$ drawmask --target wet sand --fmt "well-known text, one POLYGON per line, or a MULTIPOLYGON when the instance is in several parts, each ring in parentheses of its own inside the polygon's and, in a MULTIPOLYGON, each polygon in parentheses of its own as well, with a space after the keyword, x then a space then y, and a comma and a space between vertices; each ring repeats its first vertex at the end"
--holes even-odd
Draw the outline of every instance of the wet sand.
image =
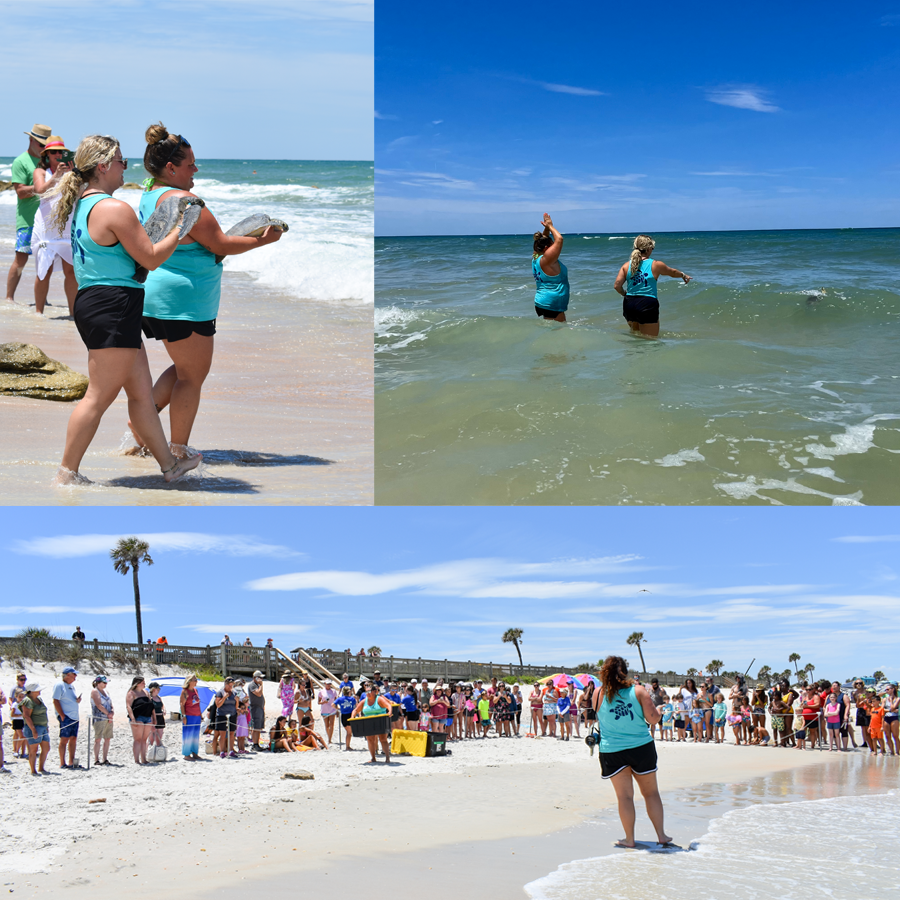
MULTIPOLYGON (((165 485, 154 460, 123 456, 126 439, 127 409, 123 392, 106 414, 80 469, 96 485, 56 489, 51 483, 61 457, 72 403, 0 396, 0 500, 7 505, 292 505, 371 504, 373 500, 373 445, 371 308, 301 301, 256 288, 249 276, 225 270, 213 368, 206 382, 190 444, 205 455, 202 468, 174 485, 165 485)), ((34 268, 30 261, 17 293, 17 304, 0 303, 0 343, 16 341, 35 344, 51 357, 86 375, 87 353, 68 314, 60 275, 54 272, 45 317, 35 316, 32 291, 34 268)), ((147 342, 151 372, 156 378, 170 363, 160 342, 147 342)), ((4 277, 13 256, 3 247, 0 264, 4 277)), ((168 415, 163 411, 163 427, 168 435, 168 415)))

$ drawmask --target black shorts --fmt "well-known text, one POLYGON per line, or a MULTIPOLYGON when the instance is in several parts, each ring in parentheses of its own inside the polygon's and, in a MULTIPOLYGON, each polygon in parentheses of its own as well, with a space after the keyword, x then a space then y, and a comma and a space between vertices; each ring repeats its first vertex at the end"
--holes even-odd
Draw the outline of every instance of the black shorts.
POLYGON ((654 324, 659 322, 659 304, 657 299, 651 297, 627 295, 623 301, 623 315, 627 321, 642 324, 654 324))
POLYGON ((236 731, 236 721, 233 717, 229 720, 224 717, 220 718, 217 718, 214 730, 218 732, 226 732, 224 731, 232 732, 236 731))
POLYGON ((868 727, 870 721, 870 717, 866 711, 861 709, 857 709, 856 714, 856 725, 862 727, 868 727))
POLYGON ((658 765, 656 743, 652 740, 646 744, 633 748, 611 753, 599 752, 602 779, 607 779, 626 768, 630 768, 635 775, 644 775, 657 771, 658 765))
POLYGON ((811 720, 805 720, 805 726, 807 731, 818 730, 819 726, 818 718, 811 720))
POLYGON ((174 320, 161 319, 144 316, 141 323, 144 336, 162 341, 175 342, 188 338, 192 333, 212 337, 216 332, 216 320, 200 321, 174 320))
POLYGON ((555 320, 562 313, 566 310, 552 310, 540 307, 535 304, 535 311, 537 316, 555 320))
POLYGON ((141 332, 141 318, 143 309, 144 291, 142 287, 127 287, 96 285, 87 287, 77 292, 74 304, 74 320, 83 342, 89 350, 115 348, 140 349, 142 345, 141 332))
POLYGON ((596 711, 591 707, 585 709, 585 717, 586 721, 596 721, 596 711))
POLYGON ((346 728, 346 727, 350 727, 351 714, 343 714, 343 712, 340 716, 341 725, 346 728))
POLYGON ((415 722, 415 721, 419 721, 420 713, 417 709, 416 711, 407 711, 405 714, 407 720, 415 722))

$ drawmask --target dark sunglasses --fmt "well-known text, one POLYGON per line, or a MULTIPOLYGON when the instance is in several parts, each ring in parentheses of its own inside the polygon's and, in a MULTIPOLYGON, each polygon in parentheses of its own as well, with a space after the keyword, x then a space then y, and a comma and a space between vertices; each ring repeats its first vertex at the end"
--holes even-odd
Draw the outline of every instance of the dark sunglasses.
POLYGON ((164 167, 170 161, 178 149, 182 146, 190 148, 191 144, 180 134, 176 136, 176 143, 162 164, 164 167))
POLYGON ((60 155, 67 151, 65 151, 60 149, 54 149, 45 151, 48 155, 52 154, 56 155, 60 155))

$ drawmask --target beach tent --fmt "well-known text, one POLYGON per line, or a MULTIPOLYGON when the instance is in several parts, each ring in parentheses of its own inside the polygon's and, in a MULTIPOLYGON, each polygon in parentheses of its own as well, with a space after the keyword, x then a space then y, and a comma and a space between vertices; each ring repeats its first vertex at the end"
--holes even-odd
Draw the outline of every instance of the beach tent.
POLYGON ((585 673, 574 675, 575 683, 582 689, 586 688, 588 683, 592 682, 596 687, 600 687, 601 683, 599 678, 593 675, 585 673))
MULTIPOLYGON (((163 677, 148 679, 147 684, 155 682, 160 685, 159 697, 180 697, 184 681, 183 677, 175 677, 163 677)), ((218 689, 203 681, 198 680, 196 688, 200 699, 201 709, 205 710, 210 704, 218 689)))

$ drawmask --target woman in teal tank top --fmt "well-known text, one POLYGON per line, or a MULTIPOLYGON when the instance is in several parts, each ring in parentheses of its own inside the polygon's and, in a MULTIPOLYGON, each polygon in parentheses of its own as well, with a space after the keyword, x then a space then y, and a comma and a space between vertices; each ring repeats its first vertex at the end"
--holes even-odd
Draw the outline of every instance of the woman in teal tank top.
POLYGON ((649 728, 661 720, 661 711, 654 706, 649 694, 643 686, 635 686, 629 675, 627 661, 621 657, 609 656, 600 669, 601 688, 594 693, 593 703, 600 732, 599 754, 602 778, 611 780, 617 798, 619 814, 626 835, 616 846, 633 848, 635 843, 634 781, 644 797, 648 815, 656 831, 658 842, 664 846, 672 840, 665 834, 663 808, 656 779, 657 759, 655 744, 649 728))
POLYGON ((615 290, 623 296, 623 313, 633 333, 648 336, 659 336, 659 305, 657 295, 657 279, 662 275, 683 279, 685 284, 691 281, 691 276, 670 267, 661 261, 652 259, 651 255, 655 247, 655 242, 649 235, 637 235, 634 241, 634 249, 629 260, 620 269, 614 285, 615 290))
POLYGON ((351 714, 352 717, 381 715, 387 714, 388 729, 385 733, 377 735, 367 735, 367 741, 372 763, 377 761, 376 756, 379 739, 387 762, 390 763, 390 736, 389 725, 392 708, 390 701, 379 694, 373 682, 366 682, 364 686, 365 692, 351 714))
POLYGON ((46 196, 59 196, 53 217, 57 226, 64 225, 74 209, 71 230, 74 269, 79 288, 73 305, 75 324, 88 350, 89 385, 85 394, 70 416, 62 461, 55 480, 57 484, 81 484, 90 483, 79 471, 81 461, 96 432, 102 416, 124 387, 130 414, 146 438, 146 444, 159 463, 166 481, 172 481, 198 465, 202 458, 177 461, 169 449, 153 401, 149 368, 140 330, 144 291, 135 277, 137 265, 153 271, 176 250, 178 227, 154 246, 129 205, 112 197, 113 192, 122 186, 127 165, 117 141, 111 137, 92 135, 83 140, 76 151, 73 167, 46 196))
MULTIPOLYGON (((208 207, 204 207, 199 220, 171 257, 146 279, 143 330, 146 338, 161 340, 173 364, 159 376, 153 387, 154 402, 159 411, 169 407, 171 449, 179 458, 193 455, 188 444, 199 405, 202 387, 211 367, 219 304, 222 266, 215 256, 235 255, 278 241, 282 233, 270 227, 259 237, 228 236, 224 233, 208 207)), ((140 221, 146 221, 161 200, 173 197, 197 197, 192 192, 195 174, 198 170, 190 143, 181 135, 170 134, 162 122, 147 128, 144 165, 150 175, 139 205, 140 221)), ((142 434, 133 421, 129 423, 137 445, 130 453, 139 454, 145 445, 142 434)))
POLYGON ((545 319, 565 322, 570 294, 567 267, 558 260, 563 244, 563 237, 554 226, 550 215, 545 212, 542 223, 545 230, 534 234, 532 269, 536 290, 534 303, 536 315, 545 319))

